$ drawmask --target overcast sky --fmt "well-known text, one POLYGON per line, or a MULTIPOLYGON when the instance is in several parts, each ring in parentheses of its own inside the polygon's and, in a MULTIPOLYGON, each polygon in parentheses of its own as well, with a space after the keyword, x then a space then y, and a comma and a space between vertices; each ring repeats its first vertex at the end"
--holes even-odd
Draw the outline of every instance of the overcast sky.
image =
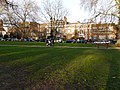
POLYGON ((63 2, 66 8, 68 8, 70 12, 70 14, 68 18, 68 21, 73 22, 79 21, 82 22, 83 20, 88 18, 88 16, 86 12, 80 8, 80 0, 64 0, 63 2))
MULTIPOLYGON (((79 21, 82 22, 83 20, 88 18, 88 17, 87 13, 84 13, 86 12, 81 9, 80 8, 80 0, 63 0, 63 3, 64 7, 68 9, 70 14, 67 18, 68 18, 68 22, 75 22, 79 21)), ((40 3, 41 0, 36 0, 36 2, 40 3)))

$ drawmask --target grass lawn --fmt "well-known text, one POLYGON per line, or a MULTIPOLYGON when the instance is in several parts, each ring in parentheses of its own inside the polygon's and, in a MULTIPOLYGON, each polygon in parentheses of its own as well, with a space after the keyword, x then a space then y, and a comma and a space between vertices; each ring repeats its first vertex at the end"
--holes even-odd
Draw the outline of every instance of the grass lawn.
MULTIPOLYGON (((0 41, 0 45, 18 45, 27 46, 25 45, 29 46, 27 45, 31 46, 29 45, 36 46, 46 46, 46 43, 44 42, 19 42, 5 41, 0 41)), ((91 44, 77 43, 55 43, 54 46, 63 46, 76 47, 96 47, 96 44, 91 44)), ((108 45, 111 47, 116 46, 114 45, 108 45)))
POLYGON ((30 89, 37 90, 120 90, 120 50, 114 49, 97 49, 77 48, 57 48, 53 47, 49 48, 43 47, 22 47, 16 46, 12 47, 8 46, 0 46, 0 90, 32 90, 30 89))
POLYGON ((0 41, 0 45, 38 45, 45 46, 45 43, 43 42, 20 42, 8 41, 0 41))

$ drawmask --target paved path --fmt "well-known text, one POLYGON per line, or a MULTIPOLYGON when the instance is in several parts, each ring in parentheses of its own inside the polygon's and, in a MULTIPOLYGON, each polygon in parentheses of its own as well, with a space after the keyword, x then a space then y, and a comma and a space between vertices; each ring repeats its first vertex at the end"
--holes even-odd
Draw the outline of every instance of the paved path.
MULTIPOLYGON (((46 46, 34 45, 0 45, 1 46, 13 46, 26 47, 48 47, 50 46, 46 46)), ((74 47, 70 46, 54 46, 54 48, 89 48, 98 49, 97 47, 76 47, 72 46, 74 47)), ((108 47, 108 49, 120 49, 120 47, 108 47)), ((104 47, 100 47, 99 49, 107 49, 104 47)), ((51 45, 51 47, 52 47, 52 46, 51 45)))

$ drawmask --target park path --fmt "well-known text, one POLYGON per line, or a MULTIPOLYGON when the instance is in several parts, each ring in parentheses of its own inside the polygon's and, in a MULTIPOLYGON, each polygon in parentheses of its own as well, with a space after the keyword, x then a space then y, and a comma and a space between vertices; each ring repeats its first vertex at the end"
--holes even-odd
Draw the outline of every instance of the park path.
MULTIPOLYGON (((25 47, 41 47, 52 48, 52 45, 51 47, 47 46, 35 45, 0 45, 1 46, 12 46, 25 47)), ((97 47, 80 47, 68 46, 54 46, 54 48, 89 48, 98 49, 97 47)), ((120 49, 120 47, 108 47, 107 49, 116 49, 120 49)), ((106 49, 105 47, 100 47, 99 49, 106 49)))

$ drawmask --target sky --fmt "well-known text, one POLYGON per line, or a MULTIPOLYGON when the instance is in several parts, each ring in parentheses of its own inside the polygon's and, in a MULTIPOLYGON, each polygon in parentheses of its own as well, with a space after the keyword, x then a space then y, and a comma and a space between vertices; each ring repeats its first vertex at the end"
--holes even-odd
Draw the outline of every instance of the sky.
POLYGON ((88 16, 87 12, 86 12, 82 9, 80 7, 80 0, 64 0, 63 2, 65 7, 68 8, 68 9, 70 13, 70 15, 68 17, 68 21, 73 22, 77 22, 78 21, 82 22, 83 20, 88 18, 88 16))
MULTIPOLYGON (((62 0, 63 2, 64 7, 68 9, 69 13, 69 15, 67 17, 68 22, 77 22, 78 21, 83 22, 83 20, 89 18, 87 12, 86 12, 80 8, 80 0, 62 0)), ((40 2, 42 0, 36 0, 36 2, 40 2)))

